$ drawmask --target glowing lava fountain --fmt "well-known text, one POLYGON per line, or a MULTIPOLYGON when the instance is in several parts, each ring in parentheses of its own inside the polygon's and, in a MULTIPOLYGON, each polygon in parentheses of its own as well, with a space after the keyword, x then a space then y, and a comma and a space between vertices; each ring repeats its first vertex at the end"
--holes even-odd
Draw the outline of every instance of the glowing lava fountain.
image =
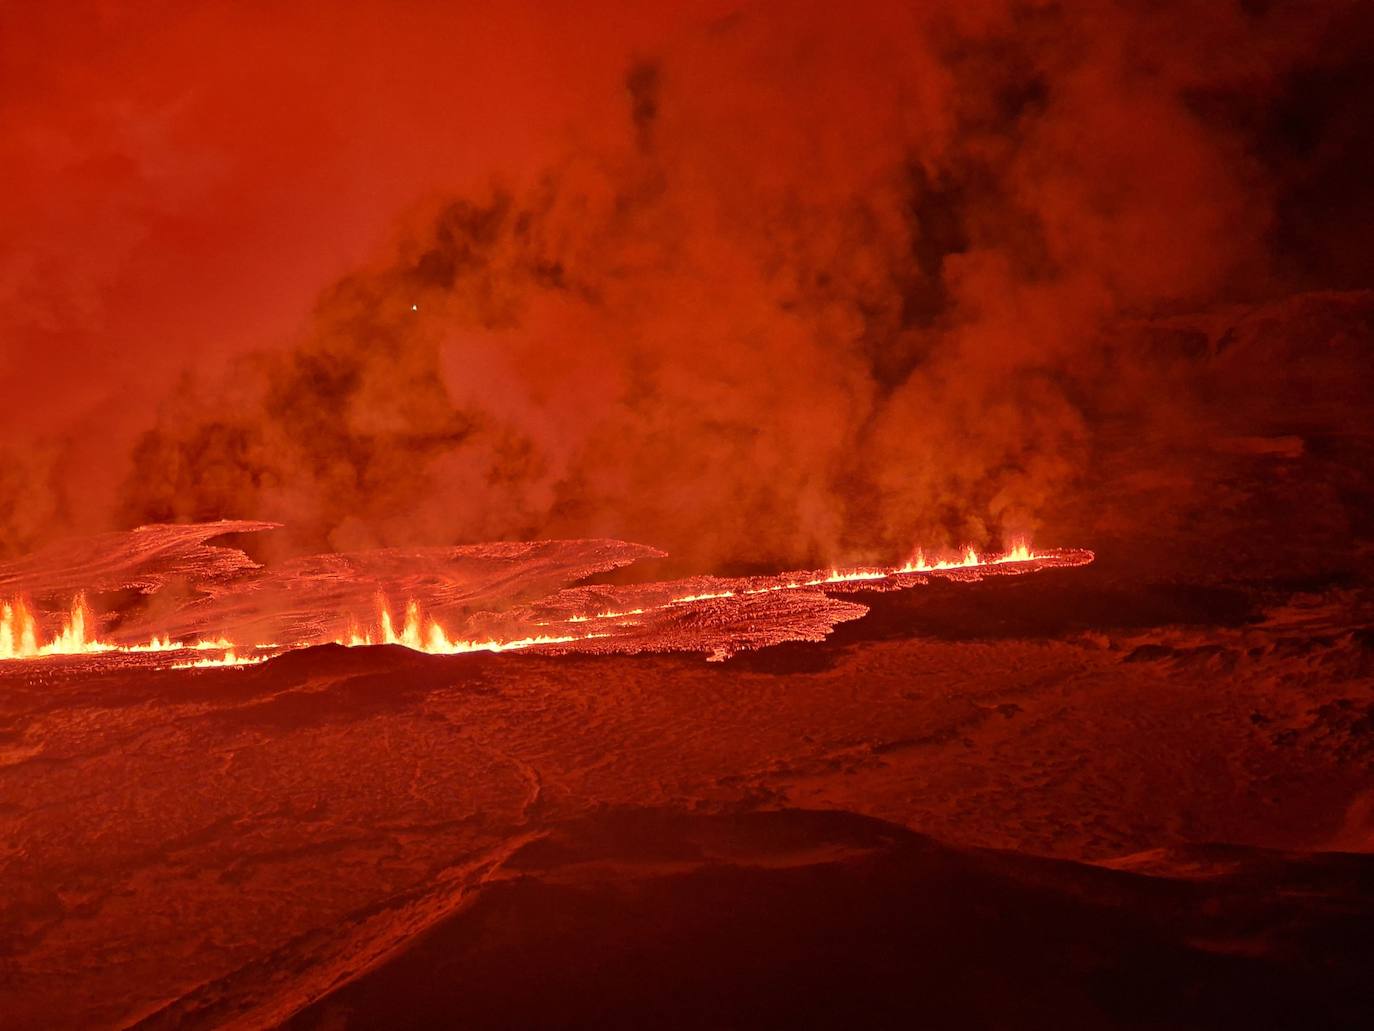
POLYGON ((92 654, 113 650, 115 646, 88 638, 87 629, 91 616, 84 594, 78 594, 74 599, 61 627, 50 641, 42 644, 35 617, 30 606, 22 597, 13 599, 0 605, 0 659, 33 658, 55 655, 69 655, 92 654))
POLYGON ((375 638, 371 633, 352 627, 347 638, 334 642, 351 647, 363 647, 375 645, 398 645, 429 654, 447 655, 483 651, 497 652, 522 649, 537 645, 564 644, 598 635, 540 635, 508 640, 489 639, 480 641, 451 639, 442 626, 435 620, 423 620, 417 603, 412 601, 407 604, 403 623, 398 633, 385 598, 378 598, 378 622, 379 632, 375 638))
POLYGON ((235 660, 234 645, 227 640, 199 641, 189 644, 174 641, 168 636, 155 636, 141 644, 121 645, 88 637, 87 629, 94 621, 84 594, 77 594, 60 628, 48 642, 42 643, 36 619, 30 606, 23 598, 15 598, 0 605, 0 659, 35 659, 53 656, 84 656, 118 653, 128 654, 191 651, 217 651, 226 653, 221 660, 206 660, 184 665, 174 664, 173 668, 183 668, 187 665, 233 665, 266 660, 235 660))

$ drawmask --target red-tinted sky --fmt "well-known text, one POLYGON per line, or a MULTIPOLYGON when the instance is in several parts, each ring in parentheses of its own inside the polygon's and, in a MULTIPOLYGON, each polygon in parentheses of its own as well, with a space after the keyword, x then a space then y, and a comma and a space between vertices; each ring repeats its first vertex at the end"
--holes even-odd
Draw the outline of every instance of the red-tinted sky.
POLYGON ((1 433, 52 427, 100 397, 162 391, 191 353, 216 355, 273 342, 299 324, 320 287, 376 249, 400 211, 435 189, 451 190, 497 171, 533 169, 621 102, 625 68, 635 50, 657 45, 683 23, 699 22, 716 4, 615 5, 378 3, 165 3, 15 4, 0 13, 0 227, 1 433))
POLYGON ((1174 2, 1065 5, 1003 0, 945 5, 703 2, 674 4, 90 3, 8 5, 0 18, 0 552, 17 550, 58 532, 219 515, 286 519, 317 547, 599 533, 640 539, 701 561, 882 557, 913 542, 982 544, 1039 526, 1043 501, 1072 482, 1093 439, 1091 396, 1105 383, 1101 333, 1117 321, 1206 309, 1298 289, 1367 283, 1360 225, 1371 205, 1350 171, 1369 150, 1359 66, 1373 47, 1359 4, 1174 2))

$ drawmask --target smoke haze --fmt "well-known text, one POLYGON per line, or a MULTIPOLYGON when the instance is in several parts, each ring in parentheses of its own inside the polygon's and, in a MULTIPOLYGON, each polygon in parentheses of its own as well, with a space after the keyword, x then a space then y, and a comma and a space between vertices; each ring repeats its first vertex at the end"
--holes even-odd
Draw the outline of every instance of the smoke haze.
MULTIPOLYGON (((1056 544, 1046 500, 1074 489, 1094 440, 1098 397, 1123 389, 1102 342, 1128 325, 1325 286, 1367 287, 1360 242, 1370 211, 1351 158, 1370 154, 1368 128, 1341 114, 1371 46, 1356 4, 1121 3, 1107 5, 995 2, 951 5, 695 4, 551 13, 540 3, 479 15, 422 4, 293 5, 265 32, 257 5, 90 5, 83 20, 29 6, 0 15, 0 153, 12 177, 0 220, 0 550, 15 552, 62 532, 225 517, 281 520, 290 547, 336 549, 562 536, 627 538, 666 549, 686 565, 852 561, 900 557, 913 545, 991 545, 1028 532, 1056 544)), ((1146 335, 1118 360, 1152 361, 1146 335)))

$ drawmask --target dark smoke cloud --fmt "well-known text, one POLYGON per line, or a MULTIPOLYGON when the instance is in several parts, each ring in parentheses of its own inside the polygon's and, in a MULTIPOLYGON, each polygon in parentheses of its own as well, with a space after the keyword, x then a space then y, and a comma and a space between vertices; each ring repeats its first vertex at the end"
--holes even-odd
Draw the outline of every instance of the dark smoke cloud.
MULTIPOLYGON (((384 215, 408 209, 390 244, 320 293, 307 325, 289 347, 211 346, 213 366, 190 358, 206 330, 163 346, 165 372, 191 367, 149 418, 130 417, 130 455, 104 456, 88 479, 93 518, 121 523, 234 516, 283 520, 303 548, 568 535, 629 537, 666 548, 690 564, 890 558, 917 542, 979 545, 1034 530, 1047 499, 1070 487, 1091 445, 1105 327, 1330 282, 1359 286, 1365 272, 1344 232, 1303 231, 1323 189, 1368 207, 1338 159, 1369 140, 1365 125, 1340 114, 1339 92, 1369 48, 1355 6, 1121 2, 1107 6, 987 2, 927 11, 920 5, 749 4, 732 13, 690 11, 605 38, 609 17, 568 36, 570 23, 484 26, 485 47, 506 40, 518 75, 556 51, 566 78, 530 91, 469 150, 450 140, 434 168, 407 157, 364 227, 375 238, 384 215), (502 132, 522 133, 521 111, 544 127, 522 148, 503 144, 502 132)), ((14 547, 74 518, 68 448, 26 449, 0 480, 0 547, 14 547)), ((368 111, 440 113, 463 98, 443 69, 421 63, 422 72, 328 95, 368 111)), ((415 45, 416 27, 388 28, 384 8, 314 45, 313 68, 343 74, 366 29, 415 45)), ((238 255, 276 265, 273 240, 238 255)), ((246 46, 261 43, 250 22, 235 22, 246 46)), ((68 299, 80 289, 31 276, 68 299)), ((128 244, 101 245, 118 268, 128 244)), ((252 294, 209 290, 220 305, 252 294)), ((364 156, 325 149, 346 167, 364 156)))

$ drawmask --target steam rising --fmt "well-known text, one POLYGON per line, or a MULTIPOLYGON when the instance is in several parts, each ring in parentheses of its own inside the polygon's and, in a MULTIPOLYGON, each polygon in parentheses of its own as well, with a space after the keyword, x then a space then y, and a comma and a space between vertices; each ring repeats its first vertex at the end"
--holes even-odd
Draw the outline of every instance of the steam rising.
MULTIPOLYGON (((248 518, 287 523, 299 548, 351 549, 460 541, 604 536, 643 540, 690 564, 838 562, 900 558, 914 541, 987 547, 1036 531, 1047 497, 1069 489, 1091 449, 1103 330, 1123 318, 1172 313, 1284 289, 1309 255, 1280 231, 1325 165, 1292 160, 1264 112, 1281 107, 1342 8, 1306 15, 1252 4, 1070 5, 997 2, 920 13, 900 4, 868 4, 837 19, 829 5, 753 5, 644 53, 622 55, 623 88, 615 118, 587 120, 553 159, 495 172, 486 186, 439 194, 413 207, 378 258, 322 290, 306 328, 289 347, 265 346, 218 370, 192 368, 122 460, 112 523, 248 518)), ((71 498, 44 486, 63 454, 26 448, 0 472, 0 547, 17 548, 62 522, 71 498)))

